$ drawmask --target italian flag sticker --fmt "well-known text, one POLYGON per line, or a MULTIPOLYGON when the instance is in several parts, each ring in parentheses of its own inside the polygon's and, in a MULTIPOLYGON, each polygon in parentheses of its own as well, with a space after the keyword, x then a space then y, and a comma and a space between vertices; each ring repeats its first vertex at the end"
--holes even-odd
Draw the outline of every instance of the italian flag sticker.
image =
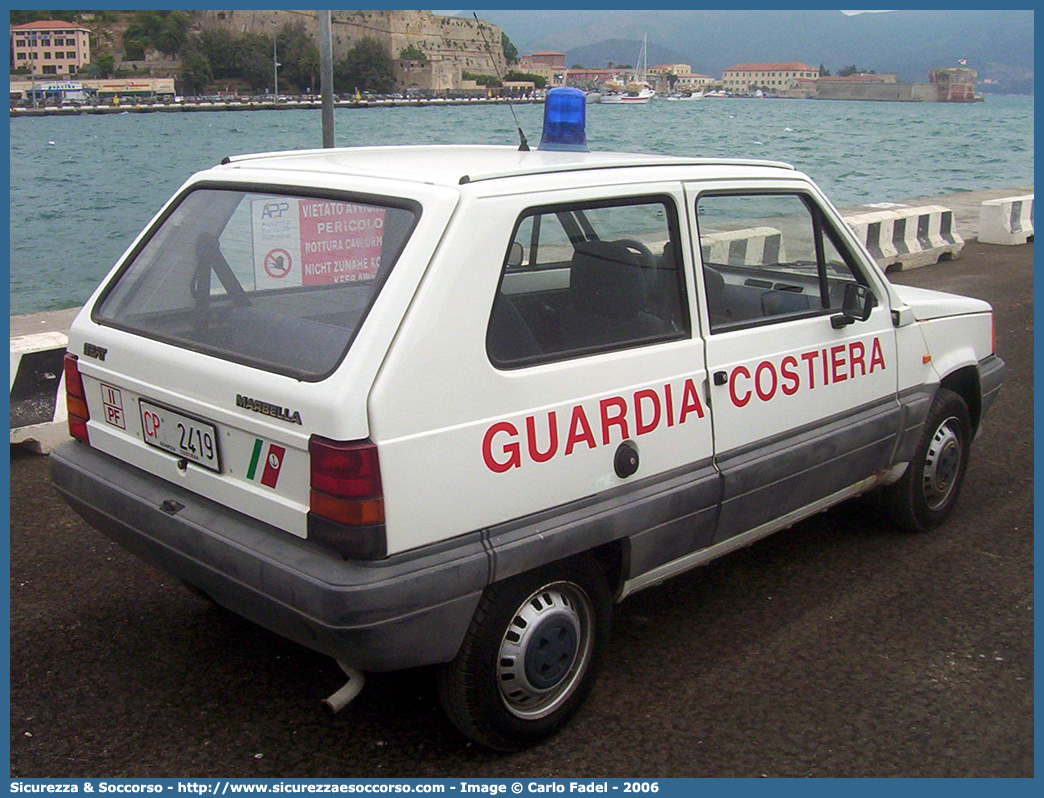
MULTIPOLYGON (((260 478, 260 483, 270 488, 275 488, 278 480, 281 467, 285 453, 285 448, 274 444, 269 444, 264 458, 262 472, 260 478)), ((246 475, 248 480, 254 481, 257 474, 264 443, 261 439, 256 439, 254 445, 250 462, 246 475)))

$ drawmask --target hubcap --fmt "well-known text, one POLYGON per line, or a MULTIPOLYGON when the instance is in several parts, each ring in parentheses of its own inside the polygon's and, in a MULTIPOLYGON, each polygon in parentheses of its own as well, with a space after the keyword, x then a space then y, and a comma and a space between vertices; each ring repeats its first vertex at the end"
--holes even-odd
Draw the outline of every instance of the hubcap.
POLYGON ((498 652, 497 678, 502 700, 509 712, 522 719, 532 720, 547 716, 561 706, 576 689, 588 667, 593 649, 593 612, 590 601, 585 592, 575 584, 562 582, 550 584, 536 591, 518 608, 505 633, 498 652))
POLYGON ((949 417, 937 429, 929 445, 926 455, 922 481, 925 500, 930 510, 936 510, 943 506, 952 495, 958 480, 962 459, 962 447, 957 418, 949 417))

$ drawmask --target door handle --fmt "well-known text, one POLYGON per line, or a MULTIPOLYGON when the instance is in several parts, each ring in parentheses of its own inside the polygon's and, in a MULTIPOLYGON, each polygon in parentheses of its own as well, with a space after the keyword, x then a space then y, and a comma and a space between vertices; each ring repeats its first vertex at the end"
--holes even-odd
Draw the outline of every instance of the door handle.
POLYGON ((718 386, 722 386, 726 384, 728 380, 728 373, 725 371, 718 371, 713 374, 713 379, 714 385, 718 386))

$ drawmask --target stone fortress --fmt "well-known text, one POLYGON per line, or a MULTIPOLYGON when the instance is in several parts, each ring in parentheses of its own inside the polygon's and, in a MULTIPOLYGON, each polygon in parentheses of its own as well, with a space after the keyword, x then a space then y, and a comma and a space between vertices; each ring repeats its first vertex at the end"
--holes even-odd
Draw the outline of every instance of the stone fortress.
MULTIPOLYGON (((501 45, 502 28, 481 20, 435 15, 428 10, 333 10, 331 17, 334 61, 344 56, 361 38, 369 37, 381 43, 394 61, 396 81, 399 87, 438 91, 456 89, 461 86, 462 72, 491 75, 507 73, 501 45), (425 54, 425 60, 400 59, 400 53, 411 45, 425 54)), ((291 26, 301 23, 314 38, 318 40, 318 18, 316 10, 208 10, 203 12, 203 26, 223 27, 237 33, 245 32, 270 36, 285 25, 291 26)))

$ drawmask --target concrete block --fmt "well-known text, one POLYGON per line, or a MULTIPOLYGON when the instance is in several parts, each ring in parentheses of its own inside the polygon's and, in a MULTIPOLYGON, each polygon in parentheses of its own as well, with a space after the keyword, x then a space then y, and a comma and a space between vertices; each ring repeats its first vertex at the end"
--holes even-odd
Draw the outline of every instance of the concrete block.
POLYGON ((1022 245, 1034 238, 1034 194, 1027 195, 983 201, 980 210, 980 222, 979 241, 983 243, 1005 245, 1022 245))
POLYGON ((786 260, 781 230, 770 227, 756 227, 737 230, 705 234, 700 237, 702 261, 712 263, 745 266, 766 265, 777 264, 786 260))
POLYGON ((10 383, 10 444, 27 443, 38 452, 47 452, 60 443, 69 440, 63 367, 63 360, 68 340, 66 334, 59 332, 47 332, 11 338, 10 383))
POLYGON ((845 217, 846 221, 877 263, 884 269, 908 270, 957 257, 965 244, 956 230, 952 210, 941 206, 921 206, 898 208, 845 217))

